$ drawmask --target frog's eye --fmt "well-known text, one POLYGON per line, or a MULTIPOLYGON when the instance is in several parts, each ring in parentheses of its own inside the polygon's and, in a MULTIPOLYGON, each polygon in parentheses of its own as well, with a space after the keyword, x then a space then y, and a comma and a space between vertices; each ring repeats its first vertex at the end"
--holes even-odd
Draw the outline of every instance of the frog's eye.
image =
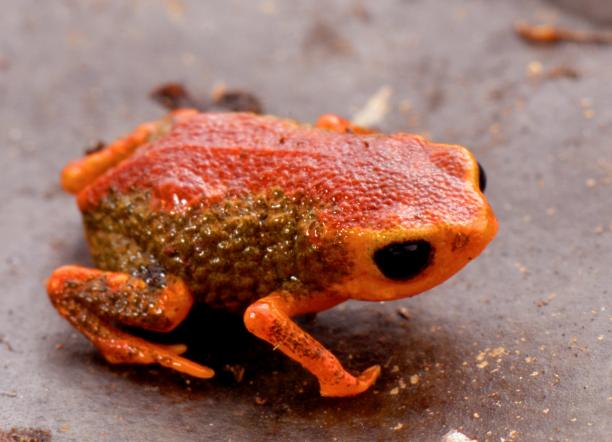
POLYGON ((373 260, 383 275, 388 278, 394 280, 404 280, 412 278, 416 276, 424 270, 430 264, 433 254, 433 249, 430 243, 424 240, 415 240, 398 243, 392 243, 377 250, 373 256, 373 260))
POLYGON ((478 161, 479 181, 479 186, 480 190, 484 193, 486 188, 487 181, 486 174, 482 166, 478 161))

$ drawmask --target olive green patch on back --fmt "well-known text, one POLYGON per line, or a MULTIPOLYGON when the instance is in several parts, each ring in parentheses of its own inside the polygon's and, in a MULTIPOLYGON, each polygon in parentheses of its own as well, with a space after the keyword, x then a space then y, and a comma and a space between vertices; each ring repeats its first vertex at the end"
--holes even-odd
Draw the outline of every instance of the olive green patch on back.
POLYGON ((348 274, 351 264, 348 258, 342 236, 337 234, 330 235, 316 218, 316 205, 299 197, 285 195, 280 191, 271 191, 263 195, 245 197, 210 206, 202 204, 188 207, 178 212, 163 212, 150 210, 148 193, 119 194, 111 193, 102 200, 98 208, 83 214, 92 255, 96 264, 105 269, 137 274, 144 268, 159 268, 184 279, 193 290, 198 300, 213 306, 239 310, 261 297, 280 289, 305 293, 324 290, 348 274))

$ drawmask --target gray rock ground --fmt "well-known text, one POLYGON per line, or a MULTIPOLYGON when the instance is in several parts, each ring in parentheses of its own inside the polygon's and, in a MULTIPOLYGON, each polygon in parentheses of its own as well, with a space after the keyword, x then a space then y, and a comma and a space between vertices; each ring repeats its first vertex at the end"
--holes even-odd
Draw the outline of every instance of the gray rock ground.
POLYGON ((437 441, 452 428, 480 441, 605 440, 612 433, 610 359, 612 232, 612 47, 565 44, 552 47, 530 46, 513 35, 515 20, 560 24, 578 29, 597 29, 610 12, 594 10, 606 2, 545 2, 534 0, 455 0, 282 2, 278 0, 244 1, 1 1, 0 21, 0 351, 0 428, 23 427, 48 430, 57 441, 282 440, 392 440, 437 441), (177 338, 188 339, 193 357, 214 367, 220 375, 212 381, 194 381, 158 368, 110 367, 49 305, 42 284, 48 273, 63 263, 88 261, 75 203, 57 186, 60 167, 99 139, 109 140, 162 113, 146 96, 152 87, 168 80, 181 80, 203 95, 220 83, 257 92, 269 112, 311 122, 324 111, 352 116, 383 86, 391 87, 390 110, 379 126, 382 130, 420 132, 436 140, 471 146, 489 173, 489 197, 502 225, 498 237, 482 256, 452 280, 422 296, 385 305, 352 303, 323 314, 306 327, 339 355, 353 371, 380 361, 384 373, 373 391, 354 399, 334 400, 318 398, 315 380, 298 366, 247 335, 237 320, 206 316, 192 320, 177 338), (244 367, 244 380, 236 383, 227 364, 244 367), (578 78, 557 75, 560 67, 574 69, 578 78))

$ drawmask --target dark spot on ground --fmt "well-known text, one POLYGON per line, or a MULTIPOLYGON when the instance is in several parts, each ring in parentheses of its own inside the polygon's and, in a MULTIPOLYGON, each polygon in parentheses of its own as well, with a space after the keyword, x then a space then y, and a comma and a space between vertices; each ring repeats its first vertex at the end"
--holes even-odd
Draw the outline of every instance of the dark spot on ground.
POLYGON ((203 100, 194 99, 184 86, 180 83, 176 83, 175 82, 162 84, 151 91, 150 96, 151 98, 163 107, 169 110, 174 110, 182 108, 194 108, 200 110, 204 110, 207 106, 203 100))
POLYGON ((14 350, 10 343, 4 336, 0 335, 0 344, 5 346, 8 351, 13 352, 14 350))
POLYGON ((371 14, 362 2, 357 2, 352 6, 351 11, 351 15, 363 23, 367 23, 371 22, 372 18, 371 14))
POLYGON ((102 150, 106 147, 106 142, 100 140, 90 146, 85 148, 84 151, 85 155, 90 155, 94 153, 98 152, 102 150))
POLYGON ((260 114, 264 111, 260 100, 253 94, 249 92, 235 89, 231 90, 223 89, 214 94, 211 98, 194 97, 182 83, 167 83, 159 86, 150 93, 151 98, 166 109, 170 110, 174 110, 182 108, 193 108, 203 112, 249 112, 260 114))
POLYGON ((350 42, 346 39, 330 24, 320 20, 316 20, 311 26, 307 32, 303 44, 303 49, 308 54, 335 55, 348 55, 353 52, 353 48, 350 42))
POLYGON ((208 111, 250 112, 258 114, 263 113, 263 107, 259 99, 251 93, 239 90, 225 90, 213 97, 214 101, 208 107, 208 111))

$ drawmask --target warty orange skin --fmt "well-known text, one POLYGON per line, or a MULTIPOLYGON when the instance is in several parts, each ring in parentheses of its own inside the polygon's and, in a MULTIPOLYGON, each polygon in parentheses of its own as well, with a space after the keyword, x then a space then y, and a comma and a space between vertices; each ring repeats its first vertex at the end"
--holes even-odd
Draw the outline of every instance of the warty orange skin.
POLYGON ((84 333, 111 363, 157 363, 197 377, 211 377, 215 372, 180 356, 185 346, 160 346, 129 335, 111 325, 117 322, 150 330, 170 331, 186 317, 194 301, 243 314, 246 328, 297 361, 318 378, 323 396, 352 396, 369 389, 381 371, 377 364, 356 377, 346 371, 333 355, 291 320, 293 316, 325 310, 349 299, 384 301, 416 295, 446 280, 482 252, 497 232, 497 221, 481 189, 480 169, 472 153, 461 146, 432 143, 419 136, 405 133, 386 135, 358 127, 334 115, 322 115, 314 127, 275 117, 241 113, 204 113, 182 108, 155 122, 140 125, 134 132, 99 151, 69 164, 62 173, 62 187, 76 195, 96 269, 67 265, 56 270, 49 279, 48 290, 52 302, 62 316, 84 333))

